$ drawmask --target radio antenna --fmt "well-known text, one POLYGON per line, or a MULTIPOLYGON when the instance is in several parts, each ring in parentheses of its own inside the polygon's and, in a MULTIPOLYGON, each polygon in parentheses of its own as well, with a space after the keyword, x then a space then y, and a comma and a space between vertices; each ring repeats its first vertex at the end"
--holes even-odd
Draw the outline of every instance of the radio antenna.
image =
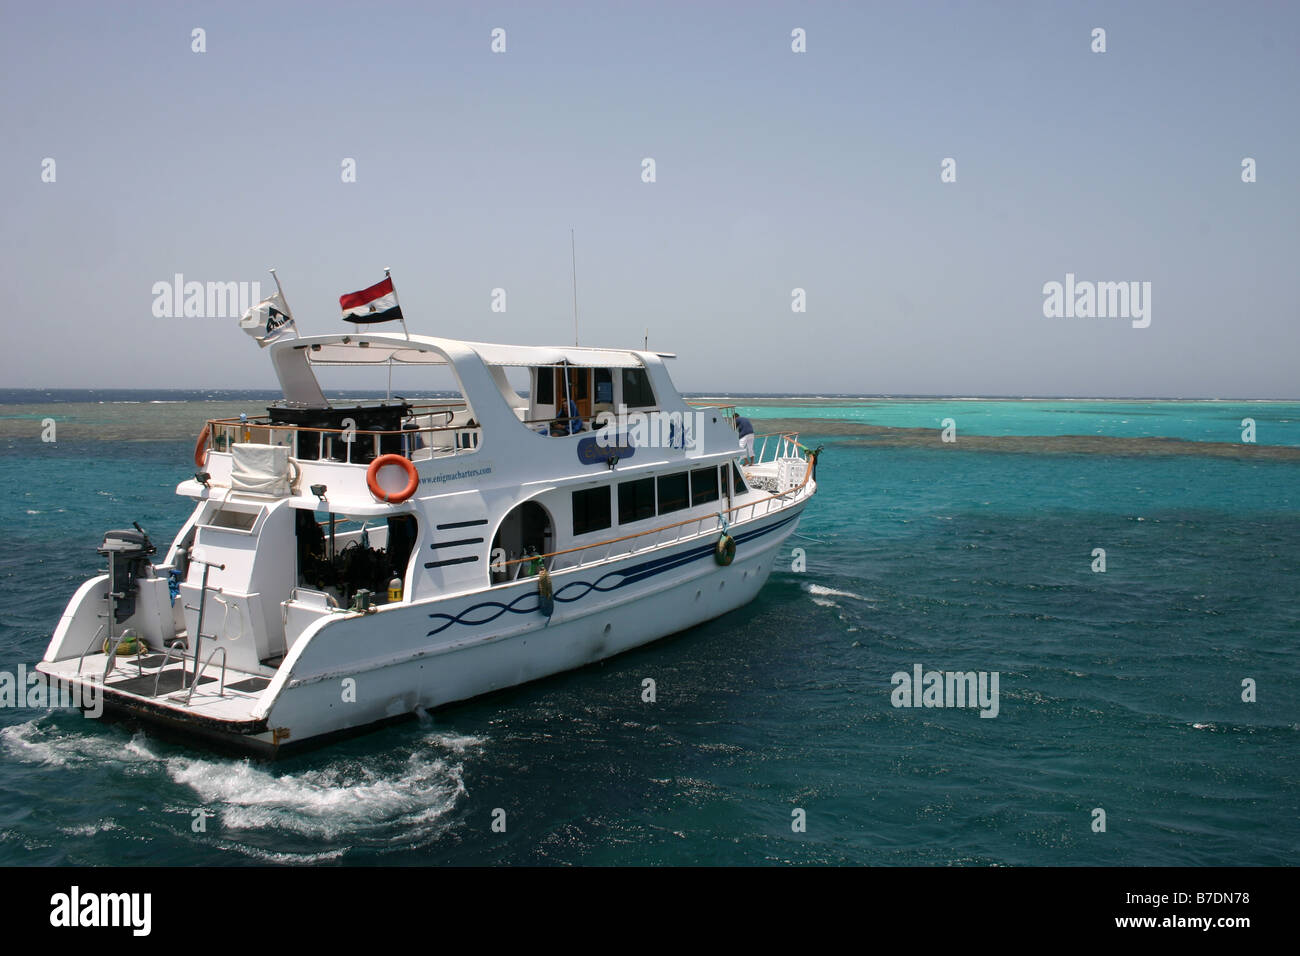
POLYGON ((571 249, 573 284, 574 335, 575 347, 578 346, 578 314, 577 295, 576 272, 576 248, 574 236, 574 230, 571 226, 571 249))

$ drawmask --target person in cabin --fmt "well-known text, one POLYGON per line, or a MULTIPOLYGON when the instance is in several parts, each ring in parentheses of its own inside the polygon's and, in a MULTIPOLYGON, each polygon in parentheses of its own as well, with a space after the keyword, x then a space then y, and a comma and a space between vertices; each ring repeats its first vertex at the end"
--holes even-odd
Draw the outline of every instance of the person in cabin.
POLYGON ((568 424, 568 434, 574 434, 583 430, 583 426, 578 407, 574 399, 570 397, 567 402, 567 412, 570 417, 568 424))
POLYGON ((402 455, 410 459, 416 450, 425 447, 420 430, 420 426, 413 411, 409 411, 401 424, 402 436, 402 455))
POLYGON ((742 416, 737 416, 736 421, 740 446, 745 456, 743 464, 748 465, 754 465, 754 429, 750 420, 742 416))

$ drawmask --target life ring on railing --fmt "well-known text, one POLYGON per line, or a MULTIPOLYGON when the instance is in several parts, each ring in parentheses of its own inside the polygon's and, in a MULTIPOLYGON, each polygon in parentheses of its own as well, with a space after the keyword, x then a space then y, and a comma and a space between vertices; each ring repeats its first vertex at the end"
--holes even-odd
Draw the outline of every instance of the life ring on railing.
POLYGON ((403 456, 391 453, 380 456, 372 461, 368 467, 366 479, 369 490, 376 499, 389 503, 400 503, 411 497, 418 488, 419 478, 415 466, 403 456), (389 465, 399 465, 406 471, 408 479, 405 488, 395 493, 388 493, 378 484, 377 477, 379 470, 389 465))
POLYGON ((210 423, 205 423, 199 434, 195 445, 194 454, 194 463, 197 468, 204 468, 206 464, 209 444, 211 436, 211 428, 210 423))
POLYGON ((548 569, 543 566, 538 570, 538 586, 539 608, 548 619, 552 616, 554 609, 553 586, 548 569))
POLYGON ((731 564, 734 558, 736 551, 736 544, 734 539, 728 534, 724 533, 718 541, 715 547, 715 559, 719 565, 726 566, 731 564))

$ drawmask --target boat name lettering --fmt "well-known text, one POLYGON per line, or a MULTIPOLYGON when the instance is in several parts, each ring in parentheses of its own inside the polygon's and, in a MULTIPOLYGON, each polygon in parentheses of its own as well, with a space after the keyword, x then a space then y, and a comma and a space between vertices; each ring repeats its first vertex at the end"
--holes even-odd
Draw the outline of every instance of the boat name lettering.
POLYGON ((603 442, 601 436, 589 436, 580 440, 577 445, 577 453, 579 461, 584 464, 606 463, 612 458, 620 460, 632 458, 636 447, 626 435, 620 435, 615 443, 609 443, 603 442))

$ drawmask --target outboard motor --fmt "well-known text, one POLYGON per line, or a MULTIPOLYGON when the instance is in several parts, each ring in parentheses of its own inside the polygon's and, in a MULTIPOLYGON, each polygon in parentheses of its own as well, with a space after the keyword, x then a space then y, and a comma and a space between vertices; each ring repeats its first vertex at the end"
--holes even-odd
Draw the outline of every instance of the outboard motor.
POLYGON ((132 616, 135 610, 136 580, 150 576, 152 565, 148 558, 157 552, 145 531, 136 522, 133 529, 111 530, 106 533, 103 541, 97 551, 109 559, 110 591, 115 599, 110 602, 114 609, 113 623, 121 623, 132 616))

